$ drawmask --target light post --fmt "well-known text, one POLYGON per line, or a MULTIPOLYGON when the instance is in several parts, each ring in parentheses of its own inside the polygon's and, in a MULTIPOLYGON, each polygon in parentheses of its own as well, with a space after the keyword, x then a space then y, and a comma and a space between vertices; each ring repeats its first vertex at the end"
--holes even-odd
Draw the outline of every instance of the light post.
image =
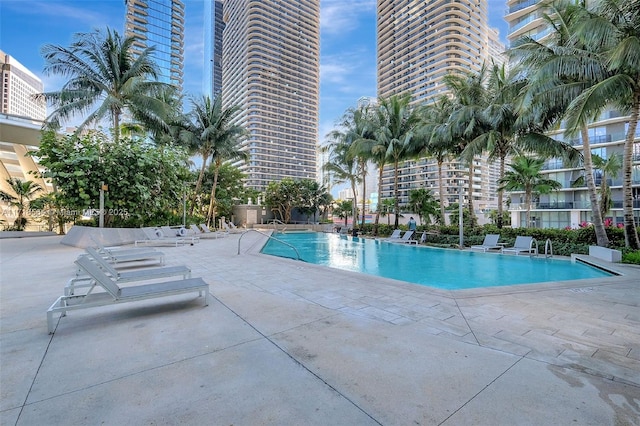
POLYGON ((459 183, 459 249, 463 250, 464 246, 463 223, 463 191, 462 193, 463 187, 462 180, 460 180, 459 183))

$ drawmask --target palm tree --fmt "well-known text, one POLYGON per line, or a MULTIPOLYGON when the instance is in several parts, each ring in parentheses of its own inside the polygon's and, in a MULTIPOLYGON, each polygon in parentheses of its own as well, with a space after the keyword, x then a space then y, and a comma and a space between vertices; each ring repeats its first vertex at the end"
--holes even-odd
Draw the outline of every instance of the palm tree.
POLYGON ((424 222, 425 217, 431 221, 431 217, 434 216, 438 219, 438 202, 433 197, 433 196, 429 190, 424 188, 421 188, 414 190, 409 191, 409 204, 408 206, 411 211, 417 213, 422 225, 424 222))
POLYGON ((122 116, 127 110, 134 119, 151 126, 164 127, 163 119, 166 115, 168 106, 162 99, 168 91, 174 90, 168 84, 156 81, 158 74, 157 68, 151 57, 155 48, 146 48, 134 56, 132 48, 134 37, 122 37, 116 32, 108 28, 104 31, 98 29, 91 33, 79 33, 74 36, 75 41, 68 48, 49 44, 44 45, 41 50, 45 63, 44 71, 45 75, 57 74, 69 78, 60 91, 37 94, 37 99, 44 99, 52 105, 54 110, 47 119, 47 125, 57 128, 60 124, 77 114, 88 114, 79 126, 78 132, 90 124, 97 123, 106 118, 110 119, 113 130, 114 141, 118 143, 122 116))
POLYGON ((16 230, 21 231, 26 227, 27 220, 24 216, 24 211, 27 207, 30 201, 38 192, 43 190, 40 185, 31 181, 23 181, 17 178, 9 178, 5 180, 14 194, 9 193, 4 191, 0 191, 0 200, 8 202, 10 206, 17 208, 17 216, 14 223, 16 230))
POLYGON ((377 209, 377 213, 382 216, 382 217, 387 216, 387 225, 391 226, 390 225, 390 215, 393 211, 395 204, 395 200, 392 198, 388 198, 383 200, 378 204, 377 209))
POLYGON ((348 182, 350 185, 353 197, 351 204, 352 210, 352 215, 355 219, 355 210, 357 207, 357 184, 359 183, 361 174, 359 168, 360 163, 356 154, 352 152, 351 147, 354 141, 351 134, 347 131, 335 130, 326 135, 331 140, 329 144, 325 145, 322 150, 329 153, 329 161, 323 165, 323 169, 333 176, 334 182, 338 184, 348 182))
MULTIPOLYGON (((548 5, 550 13, 542 16, 553 30, 550 36, 540 42, 528 37, 518 40, 510 51, 512 57, 522 59, 518 72, 528 73, 529 80, 526 94, 523 99, 524 104, 543 109, 545 114, 567 119, 565 134, 569 136, 580 133, 582 141, 585 176, 591 207, 591 214, 598 246, 607 247, 609 242, 598 204, 597 188, 593 179, 593 165, 589 140, 588 123, 596 118, 602 111, 606 105, 584 105, 578 101, 584 93, 605 77, 604 63, 588 47, 575 36, 577 25, 586 18, 586 9, 571 2, 561 2, 553 5, 548 5)), ((533 115, 539 113, 534 110, 533 115)))
POLYGON ((614 203, 611 198, 611 192, 607 179, 608 175, 614 178, 617 178, 618 174, 622 167, 622 156, 618 154, 613 154, 606 159, 594 154, 593 157, 593 163, 595 168, 601 171, 600 198, 599 205, 603 219, 614 203))
MULTIPOLYGON (((598 73, 594 83, 580 94, 571 105, 568 112, 568 126, 576 126, 590 118, 590 111, 598 111, 611 104, 630 114, 625 141, 622 170, 623 174, 623 201, 625 240, 627 246, 635 250, 640 249, 640 239, 636 228, 633 211, 633 202, 632 179, 634 146, 640 111, 640 0, 602 0, 595 3, 594 10, 575 23, 574 33, 579 42, 583 44, 587 51, 595 53, 597 63, 603 65, 603 70, 595 69, 598 73)), ((594 72, 594 68, 590 62, 578 70, 580 76, 589 75, 594 72)))
POLYGON ((474 146, 467 148, 471 141, 486 131, 490 127, 485 118, 484 113, 487 103, 487 90, 485 86, 486 68, 484 64, 480 71, 463 74, 451 74, 444 76, 445 83, 454 96, 454 106, 448 124, 448 128, 451 133, 452 139, 457 145, 455 149, 461 160, 467 164, 469 169, 468 190, 468 204, 470 221, 472 226, 478 221, 474 213, 473 192, 474 160, 482 151, 474 146))
POLYGON ((179 139, 185 143, 193 154, 199 154, 202 158, 202 164, 198 175, 190 209, 190 215, 192 215, 196 204, 196 197, 199 195, 208 161, 213 158, 217 163, 214 167, 214 182, 208 215, 210 220, 211 210, 211 204, 214 199, 217 180, 217 171, 224 160, 237 158, 246 159, 248 154, 242 152, 235 147, 247 131, 241 126, 231 122, 232 118, 239 110, 239 106, 232 106, 228 108, 222 108, 222 99, 219 95, 212 101, 209 96, 203 96, 199 98, 191 98, 191 112, 187 115, 187 119, 180 124, 179 139))
MULTIPOLYGON (((371 114, 369 106, 364 106, 356 109, 350 108, 344 115, 340 124, 341 130, 337 130, 330 133, 330 137, 335 141, 340 141, 348 151, 345 156, 354 156, 357 166, 358 181, 362 184, 362 197, 361 226, 364 227, 365 217, 366 195, 365 185, 368 168, 368 157, 366 152, 360 152, 352 148, 357 141, 363 139, 367 140, 373 138, 373 133, 370 118, 371 114)), ((356 182, 349 179, 352 184, 356 182)))
POLYGON ((541 172, 545 160, 526 156, 517 156, 509 166, 511 170, 507 171, 503 177, 498 181, 501 190, 512 191, 524 191, 525 195, 524 202, 527 208, 526 215, 526 228, 530 223, 530 216, 532 196, 539 194, 545 194, 563 187, 560 183, 554 180, 544 178, 541 172))
POLYGON ((398 228, 399 218, 399 188, 398 184, 399 164, 413 155, 412 144, 418 145, 419 141, 414 140, 425 136, 419 131, 422 120, 421 113, 410 106, 411 94, 403 95, 394 95, 388 98, 380 98, 377 113, 377 126, 374 131, 375 139, 379 145, 386 148, 385 157, 393 164, 394 170, 395 227, 398 228))
POLYGON ((451 134, 448 130, 447 124, 453 107, 451 100, 447 96, 443 96, 432 104, 423 109, 425 126, 422 130, 425 136, 425 144, 424 149, 419 151, 418 155, 426 155, 436 160, 438 172, 439 203, 441 223, 445 226, 445 222, 444 186, 442 176, 442 171, 444 162, 452 157, 451 151, 453 150, 451 134))

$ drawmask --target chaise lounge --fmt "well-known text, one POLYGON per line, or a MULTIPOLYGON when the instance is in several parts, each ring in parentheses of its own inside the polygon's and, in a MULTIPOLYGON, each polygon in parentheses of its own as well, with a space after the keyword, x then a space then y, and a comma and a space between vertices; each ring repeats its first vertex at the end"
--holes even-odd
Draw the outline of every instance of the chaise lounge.
POLYGON ((538 248, 537 241, 533 237, 529 236, 517 236, 513 247, 505 247, 501 249, 501 253, 513 253, 517 255, 522 252, 530 253, 528 254, 533 255, 538 255, 538 248))
POLYGON ((498 239, 499 241, 500 235, 498 234, 486 234, 483 243, 480 245, 472 245, 470 248, 473 250, 479 250, 485 252, 489 250, 501 249, 504 247, 498 244, 498 239))
POLYGON ((53 315, 58 312, 64 317, 68 311, 115 304, 149 299, 193 292, 198 292, 201 298, 204 292, 205 306, 209 304, 209 285, 201 278, 192 278, 180 280, 153 283, 121 288, 113 278, 109 276, 95 263, 87 256, 81 256, 74 262, 92 278, 93 284, 87 293, 80 295, 63 295, 56 300, 47 311, 47 320, 48 330, 50 334, 54 333, 54 322, 53 315), (106 292, 92 293, 96 285, 103 288, 106 292))

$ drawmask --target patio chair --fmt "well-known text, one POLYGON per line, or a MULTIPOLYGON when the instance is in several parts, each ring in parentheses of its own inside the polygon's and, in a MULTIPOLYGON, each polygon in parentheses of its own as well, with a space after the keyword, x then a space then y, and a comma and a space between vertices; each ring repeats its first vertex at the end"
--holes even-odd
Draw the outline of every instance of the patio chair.
MULTIPOLYGON (((186 279, 191 277, 191 269, 185 265, 161 267, 157 268, 146 268, 124 271, 119 271, 114 268, 113 265, 106 261, 99 252, 92 248, 86 248, 87 254, 103 271, 117 282, 127 282, 148 280, 176 276, 181 276, 186 279)), ((70 279, 65 288, 65 295, 71 295, 75 294, 75 289, 79 287, 90 287, 92 278, 86 274, 70 279)))
POLYGON ((395 229, 389 237, 380 239, 382 241, 391 241, 398 240, 401 238, 402 234, 402 230, 398 229, 395 229))
POLYGON ((223 227, 226 232, 231 233, 242 233, 245 231, 237 227, 234 224, 232 228, 229 224, 223 221, 222 224, 223 227))
POLYGON ((138 246, 138 244, 153 245, 175 245, 176 247, 181 244, 184 245, 186 244, 186 239, 182 237, 172 236, 168 236, 163 233, 161 229, 155 228, 141 228, 147 238, 143 240, 136 240, 133 245, 138 246))
POLYGON ((206 233, 200 229, 197 225, 193 224, 192 223, 189 227, 190 231, 191 229, 191 234, 196 236, 202 239, 203 238, 217 238, 223 235, 216 232, 212 232, 210 231, 206 233))
POLYGON ((530 253, 528 254, 533 255, 538 255, 538 248, 537 241, 533 237, 529 236, 517 236, 513 247, 503 247, 501 250, 502 253, 514 253, 517 255, 522 252, 530 253))
POLYGON ((104 255, 104 257, 129 255, 145 253, 159 253, 152 247, 107 247, 103 245, 95 235, 90 235, 90 239, 94 242, 94 246, 96 251, 104 255))
POLYGON ((402 237, 391 242, 398 243, 411 244, 415 244, 417 245, 419 241, 417 240, 412 239, 413 236, 415 232, 412 230, 407 230, 402 236, 402 237))
MULTIPOLYGON (((163 265, 165 260, 165 254, 152 248, 141 248, 117 250, 110 249, 102 246, 97 246, 101 249, 96 251, 99 255, 109 263, 116 265, 124 263, 137 262, 151 262, 163 265)), ((79 256, 86 256, 84 254, 79 256)))
POLYGON ((48 330, 51 335, 54 331, 54 324, 53 315, 58 312, 64 317, 68 311, 142 300, 187 293, 197 292, 201 298, 204 292, 205 306, 209 304, 209 285, 201 278, 192 278, 174 281, 166 281, 121 288, 115 280, 107 275, 89 256, 81 256, 74 262, 92 278, 93 285, 86 294, 78 295, 63 295, 56 300, 47 311, 47 320, 48 330), (104 288, 104 292, 92 293, 96 285, 104 288))
POLYGON ((482 245, 472 245, 470 248, 473 250, 479 250, 485 252, 489 250, 497 249, 501 249, 504 247, 498 244, 498 239, 499 241, 500 235, 498 234, 487 234, 484 238, 482 245))
POLYGON ((219 236, 226 236, 230 233, 226 231, 211 231, 209 227, 205 224, 203 223, 199 225, 202 230, 204 234, 216 234, 219 236))
POLYGON ((181 226, 177 228, 172 228, 168 226, 161 226, 160 228, 162 232, 165 237, 172 237, 183 238, 188 241, 190 241, 191 245, 195 244, 195 243, 199 242, 199 237, 194 235, 190 235, 186 228, 181 226))

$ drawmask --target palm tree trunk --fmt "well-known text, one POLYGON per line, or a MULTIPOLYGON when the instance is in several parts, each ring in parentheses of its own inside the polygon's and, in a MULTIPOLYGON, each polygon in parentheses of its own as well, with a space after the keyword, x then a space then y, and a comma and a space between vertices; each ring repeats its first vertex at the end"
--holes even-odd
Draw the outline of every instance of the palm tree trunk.
POLYGON ((208 224, 210 225, 211 221, 215 219, 214 217, 215 211, 214 212, 215 200, 215 194, 217 185, 218 175, 220 165, 220 161, 215 161, 214 179, 210 196, 210 202, 209 209, 207 215, 208 224))
POLYGON ((640 242, 636 228, 633 211, 632 171, 633 169, 633 150, 636 130, 640 113, 640 92, 634 93, 634 100, 624 147, 623 164, 623 209, 625 237, 625 245, 634 250, 640 249, 640 242))
POLYGON ((587 125, 583 125, 581 128, 581 136, 583 144, 583 153, 585 173, 585 179, 587 186, 591 206, 591 210, 595 233, 598 246, 605 247, 609 246, 609 240, 606 233, 602 219, 597 194, 597 190, 593 176, 593 165, 587 125))
POLYGON ((366 162, 362 162, 362 171, 363 169, 362 178, 362 202, 361 223, 361 230, 364 229, 365 221, 366 196, 366 173, 367 175, 366 166, 366 162))
POLYGON ((525 204, 527 207, 525 219, 525 228, 529 228, 530 224, 531 201, 532 197, 532 189, 530 185, 526 185, 528 186, 525 186, 525 204))
POLYGON ((376 214, 374 224, 374 228, 373 235, 376 236, 378 235, 378 230, 380 214, 381 198, 380 194, 381 194, 382 185, 383 179, 383 167, 379 165, 378 188, 378 204, 376 210, 376 214))
POLYGON ((196 199, 201 187, 205 172, 208 155, 203 155, 203 163, 201 168, 199 174, 196 184, 193 196, 192 197, 190 210, 189 214, 192 215, 195 208, 196 199))
POLYGON ((439 200, 440 206, 440 211, 442 223, 443 226, 446 226, 445 212, 444 199, 443 185, 442 172, 442 167, 443 163, 442 161, 438 161, 438 182, 440 198, 439 200))
POLYGON ((352 185, 352 193, 353 197, 352 204, 352 215, 353 221, 352 225, 354 228, 357 222, 357 205, 358 201, 357 196, 357 182, 353 179, 351 183, 352 185))
POLYGON ((474 164, 474 159, 472 158, 469 163, 469 183, 468 187, 469 193, 469 198, 468 202, 469 214, 470 226, 473 227, 476 225, 477 221, 474 210, 473 195, 473 186, 474 164))
POLYGON ((394 213, 395 217, 394 224, 395 228, 397 229, 399 225, 399 191, 398 187, 399 163, 397 159, 394 162, 394 213))
MULTIPOLYGON (((497 213, 498 211, 497 224, 498 229, 501 229, 503 226, 503 190, 498 188, 498 201, 497 199, 498 206, 497 213)), ((503 154, 500 158, 499 173, 499 180, 504 178, 505 170, 505 157, 503 154)))

